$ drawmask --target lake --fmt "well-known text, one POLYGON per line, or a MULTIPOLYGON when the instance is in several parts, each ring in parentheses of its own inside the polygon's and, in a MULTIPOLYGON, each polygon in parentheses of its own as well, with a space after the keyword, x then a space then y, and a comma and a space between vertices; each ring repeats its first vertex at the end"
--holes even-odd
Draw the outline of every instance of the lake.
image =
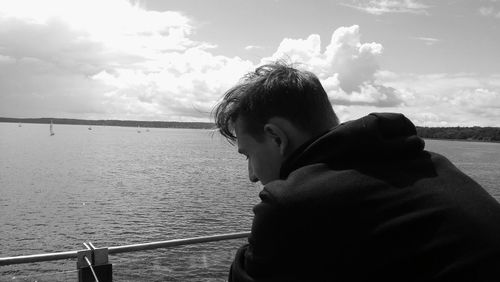
MULTIPOLYGON (((253 205, 257 204, 260 185, 249 183, 246 162, 227 141, 207 130, 144 128, 138 133, 137 128, 94 126, 89 130, 87 126, 69 125, 54 125, 55 136, 49 136, 49 126, 45 124, 26 124, 0 123, 0 224, 1 228, 0 257, 84 249, 82 243, 90 241, 97 247, 104 247, 244 231, 250 230, 253 205)), ((246 242, 245 238, 190 246, 114 255, 110 256, 115 281, 225 281, 230 264, 238 247, 246 242)), ((440 153, 446 156, 500 201, 500 143, 491 143, 426 140, 426 149, 440 153)), ((74 260, 5 266, 0 267, 0 281, 76 281, 76 264, 74 260)))

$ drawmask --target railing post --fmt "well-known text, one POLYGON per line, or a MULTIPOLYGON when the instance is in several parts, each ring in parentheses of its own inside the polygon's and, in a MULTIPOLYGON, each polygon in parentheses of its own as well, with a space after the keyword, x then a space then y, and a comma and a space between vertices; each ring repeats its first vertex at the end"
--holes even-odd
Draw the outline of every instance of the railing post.
POLYGON ((87 250, 77 252, 77 260, 78 278, 78 282, 112 282, 112 265, 108 261, 108 248, 95 248, 90 242, 83 244, 89 249, 87 250))

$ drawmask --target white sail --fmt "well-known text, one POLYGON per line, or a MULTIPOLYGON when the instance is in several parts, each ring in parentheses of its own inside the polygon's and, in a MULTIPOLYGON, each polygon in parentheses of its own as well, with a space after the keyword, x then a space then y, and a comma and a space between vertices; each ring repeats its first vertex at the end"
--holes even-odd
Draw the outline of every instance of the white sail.
POLYGON ((51 121, 50 126, 49 132, 50 130, 50 136, 56 135, 55 134, 53 130, 53 122, 51 121))

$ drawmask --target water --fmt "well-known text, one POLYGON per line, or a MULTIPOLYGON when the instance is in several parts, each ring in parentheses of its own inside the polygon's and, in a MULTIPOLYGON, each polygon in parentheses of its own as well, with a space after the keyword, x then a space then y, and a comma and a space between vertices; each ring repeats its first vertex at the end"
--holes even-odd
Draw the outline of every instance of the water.
MULTIPOLYGON (((50 137, 48 125, 0 123, 0 224, 1 228, 0 257, 83 249, 82 242, 91 241, 98 247, 112 246, 249 230, 252 218, 252 206, 258 202, 259 185, 248 184, 246 162, 226 141, 206 130, 170 129, 143 129, 138 134, 136 128, 94 126, 90 131, 86 126, 68 125, 54 125, 55 135, 50 137)), ((110 256, 116 281, 225 281, 229 266, 236 250, 245 240, 237 240, 110 256)), ((497 184, 500 179, 500 144, 468 142, 426 140, 428 149, 442 153, 482 185, 500 202, 500 191, 497 184)), ((76 281, 75 260, 60 261, 0 267, 0 281, 76 281)))
POLYGON ((426 150, 437 152, 445 156, 452 161, 455 165, 485 188, 490 194, 500 202, 500 143, 475 142, 457 141, 431 140, 425 140, 426 144, 426 150))
MULTIPOLYGON (((248 183, 244 159, 227 142, 205 130, 169 129, 150 129, 137 133, 135 128, 113 127, 94 127, 89 131, 86 126, 54 125, 55 135, 49 136, 48 125, 32 124, 0 124, 0 186, 0 224, 1 228, 0 257, 82 249, 84 241, 91 241, 97 246, 112 246, 249 230, 252 217, 251 208, 257 201, 258 186, 248 183)), ((174 281, 182 281, 182 277, 204 277, 212 281, 222 281, 227 275, 228 268, 238 246, 244 243, 243 239, 218 243, 134 253, 111 257, 117 281, 157 280, 162 282, 167 275, 174 281)), ((2 267, 0 279, 9 279, 13 276, 22 281, 22 277, 34 273, 38 281, 64 281, 75 273, 53 276, 52 271, 75 270, 75 262, 71 261, 2 267), (39 274, 49 273, 48 278, 39 274)), ((35 281, 30 277, 24 281, 35 281)))

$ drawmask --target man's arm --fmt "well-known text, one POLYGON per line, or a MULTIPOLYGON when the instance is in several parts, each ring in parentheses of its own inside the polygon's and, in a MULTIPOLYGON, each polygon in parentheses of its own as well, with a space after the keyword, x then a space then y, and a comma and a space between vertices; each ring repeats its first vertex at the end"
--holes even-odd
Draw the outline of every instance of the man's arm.
POLYGON ((254 207, 254 217, 251 234, 249 238, 249 244, 245 245, 238 250, 230 270, 229 281, 277 281, 284 280, 285 274, 283 264, 284 260, 281 258, 283 255, 282 245, 286 235, 281 214, 282 212, 277 204, 273 199, 269 192, 264 189, 259 195, 262 201, 254 207))

